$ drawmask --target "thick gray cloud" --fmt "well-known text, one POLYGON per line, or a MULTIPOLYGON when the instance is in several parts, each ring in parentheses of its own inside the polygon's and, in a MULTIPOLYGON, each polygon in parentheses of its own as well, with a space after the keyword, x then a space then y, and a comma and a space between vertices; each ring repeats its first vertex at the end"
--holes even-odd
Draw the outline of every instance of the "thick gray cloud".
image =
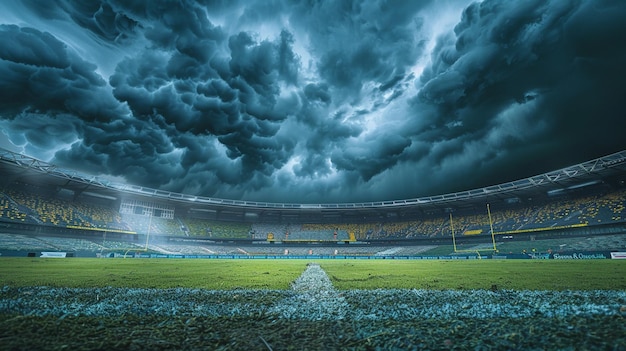
POLYGON ((431 115, 429 129, 419 126, 414 129, 416 140, 434 143, 430 156, 437 166, 449 160, 456 163, 467 162, 469 177, 459 185, 463 187, 484 179, 487 184, 508 179, 519 178, 562 167, 624 148, 624 139, 619 136, 619 130, 626 130, 626 122, 622 117, 626 90, 616 77, 624 76, 625 69, 619 62, 626 58, 626 46, 619 38, 626 33, 626 24, 619 19, 626 15, 626 6, 618 2, 527 1, 519 3, 487 1, 473 4, 464 10, 461 20, 454 28, 454 34, 441 38, 432 53, 433 61, 421 77, 422 88, 413 102, 416 113, 426 106, 435 108, 431 115))
POLYGON ((0 82, 3 93, 0 97, 0 101, 8 118, 27 109, 44 112, 67 112, 78 115, 88 121, 99 119, 108 120, 114 116, 109 114, 111 108, 118 104, 110 99, 103 101, 90 101, 90 97, 96 96, 106 89, 106 82, 98 75, 94 73, 95 65, 84 61, 67 50, 65 45, 48 33, 43 33, 33 28, 23 28, 13 25, 1 25, 0 30, 0 40, 4 43, 0 49, 0 57, 3 63, 0 67, 2 78, 0 82), (102 104, 112 104, 112 106, 100 106, 102 104), (71 101, 68 96, 74 97, 71 101))
POLYGON ((618 1, 503 0, 467 1, 233 1, 94 1, 60 0, 43 3, 36 1, 0 2, 0 120, 2 144, 50 162, 89 173, 119 177, 130 183, 179 192, 225 198, 290 202, 341 202, 408 198, 484 186, 529 176, 625 149, 624 84, 626 53, 626 5, 618 1))

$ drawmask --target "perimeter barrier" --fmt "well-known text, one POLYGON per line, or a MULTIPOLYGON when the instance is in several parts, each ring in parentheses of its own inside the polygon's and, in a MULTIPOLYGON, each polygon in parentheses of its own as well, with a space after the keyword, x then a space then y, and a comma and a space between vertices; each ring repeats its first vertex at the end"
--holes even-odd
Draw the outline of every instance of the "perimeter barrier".
POLYGON ((566 252, 539 254, 517 254, 473 255, 469 254, 465 255, 428 255, 418 256, 386 255, 361 256, 353 255, 281 255, 263 254, 253 255, 237 254, 193 255, 171 254, 164 254, 137 252, 125 254, 119 253, 111 253, 106 257, 127 258, 160 258, 183 259, 310 259, 361 260, 466 260, 489 259, 599 259, 613 259, 625 257, 624 253, 605 251, 579 251, 575 252, 566 252))
POLYGON ((374 255, 370 256, 360 255, 319 255, 311 254, 307 255, 261 254, 250 255, 242 254, 210 254, 206 255, 150 253, 137 251, 100 253, 88 252, 44 252, 0 250, 0 257, 60 258, 70 258, 74 257, 85 258, 148 258, 171 259, 305 259, 312 260, 321 259, 348 260, 463 260, 494 259, 498 260, 507 259, 546 259, 563 260, 572 259, 576 260, 599 259, 626 259, 626 252, 610 251, 578 251, 547 253, 491 254, 481 255, 466 254, 446 255, 420 255, 416 256, 396 255, 374 255))

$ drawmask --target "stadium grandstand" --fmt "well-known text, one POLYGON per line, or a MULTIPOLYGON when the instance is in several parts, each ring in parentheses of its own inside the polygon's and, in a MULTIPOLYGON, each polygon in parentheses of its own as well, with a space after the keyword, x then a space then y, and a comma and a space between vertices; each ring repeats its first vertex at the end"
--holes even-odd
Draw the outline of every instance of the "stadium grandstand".
MULTIPOLYGON (((438 246, 450 244, 455 233, 460 245, 489 244, 491 239, 500 242, 522 242, 545 240, 546 250, 579 247, 583 249, 625 249, 626 243, 626 150, 555 171, 506 183, 461 192, 417 198, 376 202, 303 204, 258 202, 204 197, 112 182, 61 168, 33 158, 5 150, 0 150, 0 253, 31 251, 65 251, 95 253, 142 249, 165 254, 192 254, 237 255, 275 254, 414 255, 436 252, 438 246)), ((514 251, 523 246, 507 245, 514 251)))

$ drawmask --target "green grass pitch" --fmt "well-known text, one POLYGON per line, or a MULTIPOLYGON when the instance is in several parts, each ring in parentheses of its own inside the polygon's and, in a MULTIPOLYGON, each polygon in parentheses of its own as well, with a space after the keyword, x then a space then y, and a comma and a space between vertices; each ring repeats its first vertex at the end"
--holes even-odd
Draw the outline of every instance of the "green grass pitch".
MULTIPOLYGON (((494 260, 449 261, 443 260, 426 261, 408 260, 317 260, 327 273, 337 289, 390 289, 394 288, 411 289, 489 289, 495 286, 499 289, 530 290, 626 290, 626 261, 608 260, 494 260)), ((0 258, 0 286, 106 287, 167 288, 180 287, 225 290, 240 288, 263 289, 289 289, 291 283, 304 271, 309 260, 294 260, 170 259, 95 259, 80 258, 64 259, 0 258)))

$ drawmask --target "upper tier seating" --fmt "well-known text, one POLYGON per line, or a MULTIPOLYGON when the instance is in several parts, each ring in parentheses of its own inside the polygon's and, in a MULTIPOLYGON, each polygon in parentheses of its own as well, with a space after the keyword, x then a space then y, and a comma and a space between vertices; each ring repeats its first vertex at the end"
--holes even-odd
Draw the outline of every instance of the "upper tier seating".
POLYGON ((76 199, 60 196, 44 188, 21 184, 0 188, 0 221, 8 222, 38 224, 48 226, 131 231, 143 234, 193 236, 219 238, 249 238, 265 240, 271 232, 275 240, 337 241, 397 238, 431 238, 451 236, 453 230, 456 235, 489 234, 492 226, 495 233, 538 230, 577 225, 595 225, 618 222, 626 222, 626 189, 596 193, 575 197, 563 197, 534 202, 508 205, 498 204, 491 207, 491 224, 485 207, 474 211, 452 212, 452 221, 448 213, 426 215, 418 219, 399 221, 382 221, 359 223, 327 223, 323 224, 297 223, 282 224, 229 222, 176 216, 172 219, 134 214, 121 214, 114 206, 92 203, 87 199, 76 199))

